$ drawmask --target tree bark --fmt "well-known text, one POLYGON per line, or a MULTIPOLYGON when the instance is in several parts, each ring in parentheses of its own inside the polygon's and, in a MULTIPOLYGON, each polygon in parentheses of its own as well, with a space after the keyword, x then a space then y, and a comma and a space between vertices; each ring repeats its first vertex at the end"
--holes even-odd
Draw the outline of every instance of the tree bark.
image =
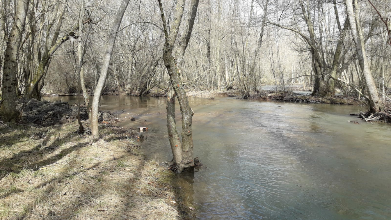
POLYGON ((379 102, 380 100, 378 94, 377 88, 372 75, 366 55, 366 51, 365 49, 363 33, 361 27, 359 16, 359 5, 357 4, 357 0, 345 0, 347 11, 348 16, 353 35, 356 41, 356 45, 358 57, 361 69, 363 73, 365 80, 368 93, 368 97, 369 111, 373 113, 380 111, 379 106, 379 102))
MULTIPOLYGON (((172 151, 174 156, 174 164, 176 172, 181 173, 184 169, 194 167, 193 152, 192 127, 192 120, 193 112, 189 104, 186 93, 180 78, 180 71, 173 53, 184 11, 185 0, 178 0, 175 9, 176 9, 173 21, 169 33, 168 30, 163 8, 161 0, 158 0, 165 37, 165 43, 163 53, 163 59, 170 78, 170 83, 175 93, 175 96, 169 97, 167 103, 167 117, 169 137, 172 151), (179 103, 182 116, 182 131, 181 135, 182 141, 182 145, 180 145, 179 136, 176 135, 177 131, 175 120, 175 114, 174 99, 176 95, 179 103)), ((190 38, 194 23, 198 6, 199 0, 191 0, 191 14, 185 24, 186 32, 182 39, 178 41, 182 43, 179 48, 179 60, 182 60, 190 38)))
POLYGON ((328 82, 328 88, 327 90, 328 96, 335 96, 335 81, 337 77, 337 71, 339 67, 341 57, 344 43, 343 44, 346 34, 346 32, 349 26, 349 22, 348 18, 345 19, 344 28, 341 30, 340 28, 341 34, 340 32, 340 37, 337 44, 336 50, 334 54, 332 66, 330 73, 330 77, 331 76, 328 82))
POLYGON ((84 0, 82 2, 82 6, 80 10, 78 25, 79 29, 78 43, 77 60, 77 68, 76 72, 80 79, 80 85, 82 92, 84 100, 86 106, 89 107, 89 95, 86 88, 85 84, 84 73, 84 69, 83 65, 84 63, 85 47, 85 43, 86 39, 83 39, 85 35, 83 35, 84 27, 83 21, 84 17, 85 5, 84 0))
POLYGON ((8 122, 15 121, 19 121, 20 114, 16 108, 16 103, 18 96, 18 81, 17 77, 18 69, 18 53, 22 38, 22 34, 25 26, 25 22, 29 4, 29 0, 23 1, 17 1, 15 19, 9 36, 6 44, 6 48, 4 58, 3 74, 2 83, 2 104, 0 110, 3 120, 8 122))
POLYGON ((309 44, 311 48, 311 52, 313 65, 314 75, 314 83, 312 95, 323 95, 321 89, 321 81, 323 73, 324 67, 322 60, 321 51, 318 44, 317 45, 314 27, 313 23, 310 19, 308 9, 306 9, 302 0, 300 0, 300 5, 302 12, 303 17, 307 25, 308 32, 310 37, 307 41, 309 44))
POLYGON ((168 133, 170 144, 172 147, 173 145, 172 150, 174 162, 178 161, 182 161, 183 156, 182 151, 182 146, 181 142, 180 137, 176 128, 175 111, 175 98, 176 98, 174 90, 171 87, 167 95, 167 125, 168 133))
POLYGON ((128 5, 130 0, 123 0, 112 25, 109 35, 108 41, 106 47, 100 74, 98 82, 95 89, 92 103, 91 122, 91 129, 92 135, 95 139, 99 137, 98 119, 99 111, 98 113, 99 106, 99 102, 101 95, 107 76, 109 66, 111 57, 120 25, 124 14, 128 5))

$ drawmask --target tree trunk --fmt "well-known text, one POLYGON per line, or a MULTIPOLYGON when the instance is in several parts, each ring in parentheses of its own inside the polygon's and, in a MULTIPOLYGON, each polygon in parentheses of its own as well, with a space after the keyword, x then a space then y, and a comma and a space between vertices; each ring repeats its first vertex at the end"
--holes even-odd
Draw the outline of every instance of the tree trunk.
POLYGON ((354 9, 352 0, 346 0, 345 2, 346 4, 348 17, 353 34, 356 41, 356 45, 359 62, 365 79, 366 85, 368 91, 368 95, 369 111, 373 113, 380 111, 379 106, 379 102, 380 100, 378 94, 377 88, 372 75, 367 58, 365 49, 363 33, 361 27, 359 16, 359 5, 357 4, 357 0, 353 0, 354 2, 354 9))
POLYGON ((340 59, 342 54, 343 46, 345 44, 343 44, 346 34, 346 32, 349 26, 349 21, 347 17, 345 20, 344 27, 341 31, 339 40, 338 41, 335 53, 334 54, 332 66, 332 68, 330 72, 330 78, 328 82, 327 96, 335 96, 335 81, 337 77, 337 71, 340 63, 340 59))
POLYGON ((20 114, 16 108, 16 103, 18 95, 18 81, 17 77, 18 69, 18 50, 20 46, 22 38, 22 34, 24 29, 29 3, 30 2, 26 0, 24 1, 17 1, 16 10, 16 16, 9 36, 6 45, 4 60, 3 72, 2 85, 2 104, 0 110, 3 120, 8 122, 13 121, 19 121, 20 114))
POLYGON ((82 34, 84 30, 84 26, 83 21, 84 17, 85 5, 84 0, 82 2, 82 6, 80 10, 79 21, 78 25, 79 29, 78 47, 77 56, 78 54, 77 66, 77 70, 76 72, 80 79, 80 85, 82 92, 85 104, 89 110, 89 95, 86 88, 85 84, 84 73, 84 67, 83 67, 85 51, 85 46, 84 42, 87 40, 82 38, 86 35, 82 34))
MULTIPOLYGON (((192 127, 192 120, 193 112, 189 104, 186 93, 180 78, 180 71, 173 53, 184 11, 185 0, 178 0, 175 9, 176 9, 173 21, 169 33, 168 30, 163 8, 161 0, 159 0, 159 4, 165 37, 165 43, 163 53, 163 59, 170 78, 170 82, 171 86, 175 92, 175 96, 170 97, 168 97, 167 108, 167 122, 169 137, 172 151, 174 155, 174 166, 177 173, 181 173, 184 169, 194 167, 193 152, 192 127), (180 143, 175 121, 175 114, 174 99, 176 96, 178 100, 182 117, 182 131, 181 135, 182 141, 182 146, 180 143)), ((185 34, 181 40, 178 41, 182 43, 179 48, 179 60, 183 60, 184 54, 190 39, 197 11, 199 0, 191 0, 191 10, 190 15, 185 24, 186 30, 185 34)))
POLYGON ((261 28, 259 35, 259 37, 257 41, 257 45, 255 50, 254 55, 251 66, 250 67, 250 73, 253 77, 252 82, 253 80, 253 89, 254 91, 258 91, 257 79, 256 75, 257 75, 256 71, 259 60, 260 50, 262 46, 263 42, 263 38, 265 30, 268 13, 268 10, 269 0, 266 0, 264 5, 263 6, 263 12, 261 28))
POLYGON ((98 113, 99 106, 99 102, 100 98, 106 79, 111 57, 120 25, 124 14, 128 5, 130 0, 123 0, 120 7, 110 31, 108 41, 106 45, 106 48, 101 69, 101 73, 97 84, 95 89, 92 103, 91 122, 91 131, 94 138, 99 138, 98 122, 98 118, 99 112, 98 113))
POLYGON ((324 67, 323 69, 323 64, 321 56, 321 51, 320 47, 317 43, 316 41, 316 37, 313 23, 309 17, 308 8, 306 8, 302 0, 300 0, 300 4, 302 12, 303 17, 306 23, 308 31, 310 37, 307 40, 307 42, 311 48, 311 53, 313 65, 314 75, 314 83, 312 95, 323 95, 322 92, 321 83, 324 67))
POLYGON ((175 111, 175 99, 176 97, 173 89, 171 87, 167 95, 167 126, 170 145, 175 147, 170 148, 172 149, 173 156, 174 158, 174 162, 178 161, 182 161, 183 156, 182 151, 182 145, 180 139, 180 137, 176 128, 175 111))

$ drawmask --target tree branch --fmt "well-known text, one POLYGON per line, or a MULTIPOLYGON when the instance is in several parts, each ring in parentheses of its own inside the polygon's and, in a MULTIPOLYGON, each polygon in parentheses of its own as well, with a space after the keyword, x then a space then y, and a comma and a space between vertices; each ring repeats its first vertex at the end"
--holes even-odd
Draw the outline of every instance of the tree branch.
POLYGON ((163 25, 163 31, 165 35, 165 38, 167 44, 168 42, 168 34, 167 25, 165 17, 164 10, 162 5, 161 0, 158 0, 160 12, 161 12, 161 17, 163 25))
POLYGON ((291 31, 301 36, 309 45, 311 47, 314 49, 316 49, 314 45, 312 44, 310 39, 305 35, 299 31, 295 29, 284 26, 281 25, 273 22, 268 21, 267 23, 281 28, 287 30, 291 31))
POLYGON ((381 20, 382 20, 386 27, 389 38, 388 43, 389 44, 391 45, 391 23, 390 19, 386 18, 383 18, 383 17, 376 7, 375 8, 374 4, 369 0, 368 1, 377 13, 379 16, 381 20))

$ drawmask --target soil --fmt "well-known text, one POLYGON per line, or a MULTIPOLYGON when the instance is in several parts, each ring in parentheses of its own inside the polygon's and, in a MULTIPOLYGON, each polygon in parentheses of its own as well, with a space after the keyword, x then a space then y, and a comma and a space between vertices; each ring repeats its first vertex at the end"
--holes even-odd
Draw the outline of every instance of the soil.
MULTIPOLYGON (((100 133, 102 137, 97 141, 91 140, 87 132, 81 135, 77 132, 79 127, 77 120, 77 107, 59 102, 54 103, 32 100, 19 103, 18 107, 22 112, 22 120, 20 124, 12 124, 0 123, 0 219, 176 219, 186 219, 189 214, 183 212, 183 202, 174 183, 175 176, 166 166, 145 159, 142 149, 139 144, 139 140, 136 129, 124 129, 115 125, 118 119, 108 112, 101 113, 100 133)), ((88 127, 88 114, 82 109, 82 123, 84 127, 88 127)))

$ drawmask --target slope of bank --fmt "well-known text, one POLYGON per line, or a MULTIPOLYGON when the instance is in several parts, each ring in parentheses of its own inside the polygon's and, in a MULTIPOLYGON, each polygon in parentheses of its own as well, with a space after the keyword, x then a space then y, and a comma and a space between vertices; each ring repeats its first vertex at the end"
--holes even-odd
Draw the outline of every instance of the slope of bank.
MULTIPOLYGON (((101 123, 100 127, 101 139, 97 141, 92 141, 87 134, 77 134, 79 126, 72 115, 60 110, 60 106, 66 110, 66 105, 56 103, 57 107, 47 107, 51 104, 46 103, 47 109, 58 109, 53 117, 46 117, 44 121, 34 119, 43 117, 37 116, 37 109, 31 109, 30 113, 24 112, 24 120, 31 119, 36 123, 27 122, 23 124, 15 125, 0 123, 0 219, 170 219, 180 219, 184 216, 178 210, 178 199, 173 182, 175 175, 165 167, 161 166, 156 162, 146 160, 138 143, 136 130, 126 130, 116 126, 112 123, 101 123)), ((87 127, 87 121, 83 121, 84 126, 87 127)))

